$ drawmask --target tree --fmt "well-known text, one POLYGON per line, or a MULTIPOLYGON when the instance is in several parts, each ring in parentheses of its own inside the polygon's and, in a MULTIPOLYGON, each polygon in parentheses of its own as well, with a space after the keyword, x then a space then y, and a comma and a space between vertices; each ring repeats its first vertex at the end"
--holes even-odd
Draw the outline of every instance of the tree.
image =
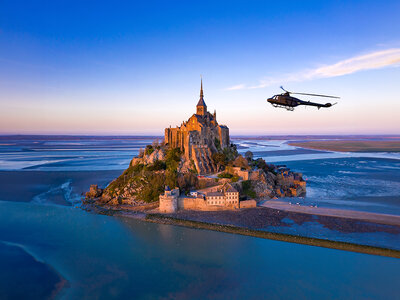
POLYGON ((253 153, 251 151, 247 151, 245 154, 245 157, 250 163, 253 159, 253 153))
POLYGON ((224 153, 217 152, 212 154, 212 159, 215 165, 217 165, 217 171, 219 171, 221 167, 222 166, 226 166, 227 161, 226 156, 224 153))
POLYGON ((180 174, 177 181, 178 183, 178 185, 181 190, 188 191, 193 188, 197 188, 198 186, 198 180, 197 176, 192 173, 186 173, 184 174, 180 174))
POLYGON ((154 149, 152 145, 147 145, 145 149, 145 154, 148 155, 152 154, 154 151, 154 149))
POLYGON ((214 141, 215 146, 219 152, 221 149, 221 144, 218 138, 215 138, 214 141))
POLYGON ((241 155, 240 155, 234 160, 233 164, 234 166, 239 167, 242 169, 249 169, 249 165, 247 160, 241 155))

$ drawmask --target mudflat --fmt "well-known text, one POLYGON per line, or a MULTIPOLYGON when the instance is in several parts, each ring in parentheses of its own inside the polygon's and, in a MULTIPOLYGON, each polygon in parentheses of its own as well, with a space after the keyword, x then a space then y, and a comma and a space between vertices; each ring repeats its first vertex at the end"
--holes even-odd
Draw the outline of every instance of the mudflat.
POLYGON ((400 226, 400 216, 396 215, 382 214, 359 211, 352 210, 336 209, 331 208, 311 207, 296 205, 288 203, 283 201, 273 200, 268 200, 261 205, 264 207, 298 213, 334 217, 343 218, 364 221, 381 224, 393 225, 400 226))
POLYGON ((324 141, 316 141, 296 142, 292 142, 288 145, 299 147, 319 150, 323 150, 345 152, 400 152, 400 140, 392 141, 355 140, 351 141, 347 140, 328 140, 324 141))

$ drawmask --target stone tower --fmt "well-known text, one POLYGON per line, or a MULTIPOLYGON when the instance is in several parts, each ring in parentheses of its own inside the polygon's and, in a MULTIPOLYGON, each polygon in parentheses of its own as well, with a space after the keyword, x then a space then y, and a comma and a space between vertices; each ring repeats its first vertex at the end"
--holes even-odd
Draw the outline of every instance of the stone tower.
POLYGON ((167 185, 165 188, 164 194, 159 195, 159 211, 163 213, 173 213, 177 211, 178 207, 179 188, 176 188, 172 190, 167 185))
POLYGON ((204 116, 205 115, 207 111, 207 107, 204 100, 203 90, 202 83, 202 79, 201 81, 200 98, 197 104, 196 109, 197 107, 196 114, 202 116, 204 116))

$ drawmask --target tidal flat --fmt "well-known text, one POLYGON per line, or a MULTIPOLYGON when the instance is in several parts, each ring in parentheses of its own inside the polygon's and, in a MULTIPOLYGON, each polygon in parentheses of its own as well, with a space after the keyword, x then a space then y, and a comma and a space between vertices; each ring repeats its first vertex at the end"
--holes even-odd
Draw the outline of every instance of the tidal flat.
POLYGON ((400 140, 389 141, 375 140, 355 140, 351 141, 347 140, 326 140, 324 141, 317 141, 295 142, 290 142, 289 145, 305 148, 311 149, 322 150, 334 151, 345 152, 400 152, 400 140))
MULTIPOLYGON (((294 298, 308 299, 347 298, 390 299, 400 294, 400 286, 392 284, 395 279, 400 277, 400 259, 318 247, 223 232, 148 222, 142 220, 89 213, 80 209, 81 193, 87 191, 90 184, 98 183, 102 188, 124 171, 130 160, 151 139, 124 139, 80 138, 24 139, 19 136, 18 140, 7 140, 0 147, 0 240, 23 247, 26 257, 40 262, 31 264, 19 254, 10 272, 3 270, 2 274, 21 283, 19 291, 28 291, 29 285, 25 278, 24 267, 32 265, 38 268, 50 267, 40 279, 53 278, 56 285, 60 277, 68 282, 56 296, 63 299, 94 298, 101 299, 148 298, 215 299, 237 298, 256 299, 263 297, 271 299, 294 298)), ((250 150, 268 160, 288 165, 308 177, 306 198, 282 200, 287 201, 300 201, 304 204, 316 203, 321 207, 343 208, 400 215, 398 197, 400 189, 399 159, 392 155, 390 159, 382 156, 365 158, 362 152, 356 157, 338 157, 336 153, 323 154, 329 156, 321 158, 319 152, 300 152, 282 140, 258 140, 250 142, 245 139, 236 141, 243 152, 250 150), (279 150, 290 150, 280 154, 279 150)), ((272 214, 257 230, 264 226, 273 233, 334 240, 397 249, 400 244, 400 235, 391 227, 351 223, 335 219, 327 220, 310 216, 295 217, 289 213, 272 214)), ((5 299, 15 292, 13 285, 5 285, 1 288, 5 299)), ((55 289, 53 283, 43 294, 45 298, 53 297, 55 289)), ((6 252, 0 252, 0 261, 7 262, 6 252)), ((226 224, 235 224, 226 218, 226 224)))

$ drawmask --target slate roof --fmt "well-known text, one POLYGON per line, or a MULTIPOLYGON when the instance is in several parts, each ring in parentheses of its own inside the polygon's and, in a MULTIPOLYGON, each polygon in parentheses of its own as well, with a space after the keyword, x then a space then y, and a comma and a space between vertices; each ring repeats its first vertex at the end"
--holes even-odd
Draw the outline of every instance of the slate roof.
POLYGON ((205 101, 204 101, 203 97, 201 97, 198 102, 197 105, 198 106, 202 106, 206 107, 205 101))
POLYGON ((207 197, 214 196, 220 196, 220 197, 224 196, 224 194, 220 192, 208 192, 207 195, 207 197))

